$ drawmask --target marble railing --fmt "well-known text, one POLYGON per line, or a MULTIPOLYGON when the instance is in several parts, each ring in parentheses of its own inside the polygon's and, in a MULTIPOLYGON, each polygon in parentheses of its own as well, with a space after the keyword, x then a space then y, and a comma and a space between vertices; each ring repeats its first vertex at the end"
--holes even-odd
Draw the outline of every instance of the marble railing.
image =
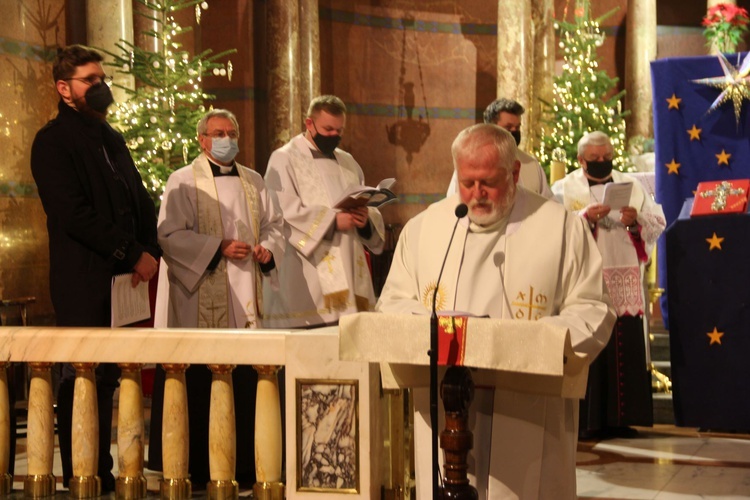
POLYGON ((208 488, 209 498, 237 498, 238 492, 234 479, 235 435, 231 372, 235 365, 253 365, 258 372, 255 455, 256 473, 255 498, 267 499, 318 497, 344 492, 351 498, 375 498, 380 496, 379 450, 378 367, 362 362, 339 361, 338 329, 332 328, 300 332, 272 330, 210 330, 0 327, 0 448, 0 496, 9 495, 13 481, 7 473, 9 456, 9 411, 6 369, 8 363, 27 362, 31 371, 27 429, 28 451, 28 474, 24 484, 24 497, 37 498, 55 495, 55 480, 53 476, 54 420, 51 368, 54 362, 72 363, 76 369, 72 440, 74 479, 71 483, 71 498, 86 498, 99 496, 96 473, 98 436, 94 370, 97 363, 116 363, 122 368, 117 427, 119 474, 116 493, 118 498, 142 498, 147 495, 144 475, 144 421, 140 374, 142 364, 161 363, 167 372, 164 401, 162 498, 190 498, 191 488, 188 473, 188 423, 185 369, 191 364, 208 364, 213 374, 209 430, 211 483, 208 488), (284 416, 280 411, 277 370, 285 366, 286 402, 284 416), (286 427, 286 469, 282 474, 282 417, 286 427))

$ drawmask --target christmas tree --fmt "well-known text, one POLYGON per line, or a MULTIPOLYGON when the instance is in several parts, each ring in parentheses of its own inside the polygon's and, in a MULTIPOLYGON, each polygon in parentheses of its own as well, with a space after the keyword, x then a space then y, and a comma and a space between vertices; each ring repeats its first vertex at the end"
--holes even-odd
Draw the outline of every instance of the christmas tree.
POLYGON ((162 0, 158 3, 145 0, 137 0, 154 14, 137 13, 153 21, 154 28, 142 34, 156 39, 158 51, 147 51, 121 39, 117 46, 122 52, 118 54, 106 51, 115 61, 107 64, 117 68, 120 73, 132 75, 136 83, 134 90, 113 83, 126 92, 128 100, 118 103, 111 120, 121 131, 146 187, 158 206, 168 177, 174 169, 183 166, 201 152, 195 138, 197 122, 205 112, 204 102, 215 97, 202 91, 203 76, 210 74, 231 78, 232 71, 231 60, 226 66, 216 61, 235 50, 229 50, 213 55, 210 49, 191 56, 178 40, 193 28, 178 25, 173 16, 174 12, 188 8, 195 8, 196 22, 200 23, 201 11, 208 8, 208 2, 201 0, 162 0))
POLYGON ((559 46, 563 53, 564 61, 562 74, 554 78, 554 103, 543 101, 545 131, 536 154, 542 165, 548 165, 552 159, 565 162, 568 171, 577 169, 577 143, 586 132, 598 130, 608 134, 615 148, 614 167, 623 171, 629 164, 625 151, 625 117, 627 113, 621 111, 621 100, 625 92, 616 93, 610 97, 605 97, 616 87, 618 79, 609 77, 605 71, 598 69, 597 50, 603 43, 605 36, 600 29, 600 22, 610 16, 616 9, 596 19, 589 18, 589 0, 578 0, 573 23, 558 20, 554 26, 559 33, 559 46))

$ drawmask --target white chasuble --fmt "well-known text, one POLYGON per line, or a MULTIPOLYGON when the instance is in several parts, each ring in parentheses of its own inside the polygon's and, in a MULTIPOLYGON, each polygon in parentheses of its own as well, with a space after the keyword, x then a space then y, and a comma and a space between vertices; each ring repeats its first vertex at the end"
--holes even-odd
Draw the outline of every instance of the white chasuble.
MULTIPOLYGON (((603 284, 600 259, 593 240, 581 220, 569 214, 560 206, 520 187, 509 217, 492 227, 482 228, 463 222, 459 223, 438 291, 440 309, 463 311, 478 316, 552 323, 569 329, 575 351, 593 357, 606 345, 614 319, 603 284)), ((575 499, 575 459, 577 435, 578 401, 498 389, 478 387, 469 420, 476 438, 469 458, 471 482, 478 488, 480 499, 537 498, 575 499)), ((377 306, 380 311, 428 314, 431 297, 455 219, 453 212, 459 200, 457 195, 434 204, 406 224, 400 236, 391 270, 377 306)), ((415 389, 415 421, 417 488, 419 499, 431 498, 431 477, 429 408, 421 389, 415 389)), ((404 332, 410 335, 430 335, 426 332, 404 332)), ((470 336, 470 319, 466 330, 470 336)))
POLYGON ((269 189, 275 191, 283 211, 288 235, 288 245, 284 262, 279 267, 280 289, 275 291, 266 286, 267 307, 266 322, 269 326, 280 328, 317 325, 334 322, 342 315, 359 311, 371 310, 374 305, 374 292, 364 250, 365 244, 373 253, 381 253, 384 242, 384 228, 382 217, 377 209, 369 208, 371 235, 365 241, 354 229, 344 232, 335 230, 335 220, 338 210, 332 207, 349 186, 364 184, 364 177, 361 169, 351 155, 339 149, 335 150, 335 160, 326 158, 314 158, 310 149, 315 147, 301 134, 271 155, 265 179, 269 189))
POLYGON ((159 239, 168 268, 168 287, 162 282, 160 270, 159 298, 168 292, 169 298, 167 325, 171 327, 256 328, 262 326, 262 275, 251 256, 241 260, 221 258, 215 270, 206 269, 220 247, 222 239, 240 240, 253 246, 259 243, 272 252, 277 262, 283 258, 284 243, 281 213, 266 190, 262 179, 257 173, 237 164, 239 176, 225 175, 214 177, 206 157, 201 154, 192 164, 176 171, 169 178, 161 206, 158 229, 159 239))

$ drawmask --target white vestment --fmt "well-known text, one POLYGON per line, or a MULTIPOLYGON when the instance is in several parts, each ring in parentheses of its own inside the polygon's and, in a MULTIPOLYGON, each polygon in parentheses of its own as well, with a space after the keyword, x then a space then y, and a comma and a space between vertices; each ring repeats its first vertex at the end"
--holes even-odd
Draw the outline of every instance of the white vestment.
MULTIPOLYGON (((612 210, 609 215, 597 224, 596 241, 602 255, 604 276, 610 296, 618 316, 634 316, 643 315, 646 309, 643 282, 644 256, 649 258, 654 245, 666 226, 666 220, 661 206, 653 201, 650 196, 636 179, 624 173, 612 170, 612 182, 629 182, 633 184, 629 205, 637 210, 637 222, 640 226, 640 240, 634 241, 626 227, 621 223, 619 210, 612 210), (635 245, 641 245, 642 252, 640 257, 635 245)), ((579 168, 554 184, 552 188, 555 198, 569 210, 583 217, 589 204, 601 202, 592 191, 582 169, 579 168)))
MULTIPOLYGON (((574 351, 594 357, 606 345, 615 318, 605 290, 601 272, 601 258, 589 231, 578 217, 570 216, 561 206, 519 187, 509 218, 488 228, 481 228, 462 219, 457 228, 438 290, 438 310, 460 310, 478 316, 554 323, 569 329, 574 351)), ((481 498, 496 499, 522 498, 571 499, 576 497, 575 466, 579 401, 496 389, 490 397, 492 412, 491 434, 474 441, 476 449, 470 454, 470 469, 483 470, 481 456, 489 455, 489 477, 474 477, 481 498)), ((377 307, 379 311, 424 314, 429 313, 431 298, 455 220, 454 210, 460 200, 457 195, 434 204, 408 222, 401 233, 390 272, 377 307)), ((428 438, 417 445, 418 499, 431 498, 430 446, 428 438)), ((417 437, 428 436, 429 411, 426 405, 415 418, 417 437)), ((485 420, 491 415, 472 417, 485 420)))
MULTIPOLYGON (((546 174, 536 158, 519 149, 517 153, 517 157, 521 164, 518 181, 517 185, 521 186, 548 199, 554 198, 549 186, 546 174)), ((445 196, 450 197, 458 192, 458 182, 456 169, 454 169, 452 178, 445 196)))
POLYGON ((250 169, 236 163, 240 176, 224 175, 213 177, 206 156, 201 154, 193 163, 172 173, 167 182, 159 214, 158 237, 167 265, 168 283, 160 278, 158 296, 161 300, 168 293, 169 299, 166 325, 163 319, 159 319, 159 324, 171 327, 195 327, 199 325, 199 309, 210 315, 217 311, 216 316, 207 319, 204 323, 230 328, 261 327, 263 311, 258 309, 260 296, 256 293, 258 281, 257 263, 249 256, 242 260, 222 258, 216 269, 209 272, 208 267, 220 247, 222 239, 232 239, 242 241, 253 246, 259 243, 271 252, 277 266, 282 259, 284 250, 283 221, 281 213, 271 194, 266 189, 262 177, 250 169), (200 289, 206 282, 214 279, 222 272, 226 272, 227 282, 226 292, 216 299, 217 303, 229 301, 225 319, 221 308, 200 302, 211 297, 201 297, 200 289), (220 236, 199 232, 199 210, 218 210, 222 227, 214 229, 220 236), (211 177, 204 177, 203 182, 214 182, 215 192, 211 194, 198 193, 202 181, 197 181, 195 166, 211 177), (250 199, 256 200, 257 214, 251 205, 250 199), (200 208, 198 201, 209 204, 200 208))
POLYGON ((384 244, 384 227, 381 213, 376 208, 369 208, 369 237, 364 239, 355 228, 344 232, 335 230, 335 218, 339 210, 332 207, 351 185, 364 185, 364 176, 361 168, 350 154, 338 149, 334 151, 335 159, 313 157, 313 146, 301 133, 270 156, 265 178, 268 189, 276 193, 283 212, 288 241, 284 260, 279 265, 280 287, 278 291, 266 287, 265 301, 268 307, 264 322, 269 327, 282 328, 312 326, 335 322, 342 315, 373 309, 375 301, 374 292, 365 254, 364 246, 374 253, 381 254, 384 244))

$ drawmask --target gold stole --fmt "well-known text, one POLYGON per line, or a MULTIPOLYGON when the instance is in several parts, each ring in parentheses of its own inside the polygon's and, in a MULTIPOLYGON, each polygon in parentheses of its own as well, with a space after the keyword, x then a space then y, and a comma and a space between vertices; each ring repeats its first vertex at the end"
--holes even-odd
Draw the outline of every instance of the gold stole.
MULTIPOLYGON (((229 292, 226 260, 222 257, 217 267, 209 273, 199 289, 198 328, 229 328, 229 311, 228 302, 229 292)), ((198 232, 224 239, 224 233, 217 191, 212 171, 206 157, 202 154, 193 162, 193 172, 195 177, 198 223, 198 232)), ((250 211, 253 217, 253 226, 256 242, 259 232, 259 207, 258 192, 241 165, 237 164, 240 179, 250 211)), ((254 326, 257 311, 262 311, 262 286, 257 282, 262 278, 256 263, 256 286, 255 295, 257 305, 247 304, 245 313, 250 317, 244 326, 254 326)), ((253 240, 246 243, 253 244, 253 240)))
MULTIPOLYGON (((324 240, 320 242, 311 256, 311 263, 315 265, 326 309, 346 309, 349 305, 349 286, 339 246, 324 240)), ((298 184, 299 191, 304 204, 308 206, 315 205, 330 207, 332 202, 329 197, 319 173, 314 164, 315 160, 302 154, 296 144, 291 149, 290 159, 298 184)), ((361 281, 359 271, 363 261, 358 260, 360 256, 356 254, 354 263, 355 269, 353 277, 357 306, 358 310, 369 310, 369 304, 368 295, 359 296, 360 289, 367 283, 361 281)), ((346 178, 349 184, 359 184, 358 177, 339 163, 339 169, 346 178)), ((355 239, 359 254, 364 260, 364 251, 359 241, 355 239)), ((370 279, 368 271, 365 279, 370 279)))

